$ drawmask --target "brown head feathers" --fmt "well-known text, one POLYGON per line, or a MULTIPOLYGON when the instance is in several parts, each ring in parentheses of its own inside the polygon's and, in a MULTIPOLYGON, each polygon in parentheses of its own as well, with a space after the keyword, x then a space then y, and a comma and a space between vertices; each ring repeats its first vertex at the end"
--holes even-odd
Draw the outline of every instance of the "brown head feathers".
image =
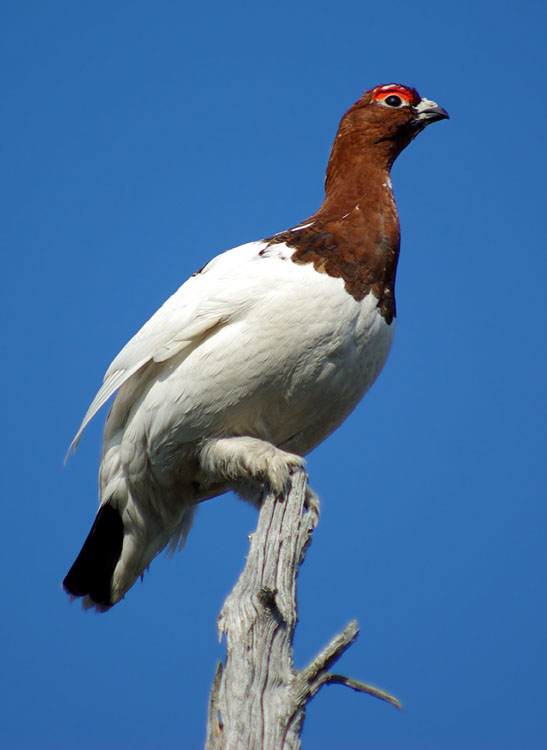
POLYGON ((414 88, 393 83, 378 86, 366 92, 343 116, 332 148, 326 173, 325 198, 319 209, 299 227, 268 238, 269 246, 282 242, 295 249, 291 259, 298 264, 312 263, 316 270, 343 279, 347 292, 360 301, 371 291, 378 299, 378 309, 387 322, 391 323, 395 315, 394 288, 400 241, 398 214, 391 186, 390 169, 396 157, 425 126, 436 120, 449 117, 447 112, 430 100, 422 99, 414 88))

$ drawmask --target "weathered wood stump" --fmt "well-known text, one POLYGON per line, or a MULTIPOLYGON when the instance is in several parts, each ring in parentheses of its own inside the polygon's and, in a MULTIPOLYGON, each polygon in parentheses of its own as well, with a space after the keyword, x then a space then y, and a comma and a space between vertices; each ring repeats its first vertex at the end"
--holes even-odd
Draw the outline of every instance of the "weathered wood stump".
POLYGON ((225 664, 219 663, 211 692, 208 717, 206 750, 298 750, 301 746, 300 738, 307 704, 323 685, 337 683, 385 700, 400 708, 399 702, 384 691, 328 671, 355 639, 360 631, 354 620, 320 652, 309 666, 299 671, 294 670, 292 645, 297 619, 296 578, 319 517, 319 500, 308 487, 306 473, 300 469, 292 477, 290 488, 281 499, 267 490, 264 495, 256 531, 250 538, 250 550, 245 567, 235 587, 226 600, 218 618, 219 637, 226 633, 227 649, 225 664))

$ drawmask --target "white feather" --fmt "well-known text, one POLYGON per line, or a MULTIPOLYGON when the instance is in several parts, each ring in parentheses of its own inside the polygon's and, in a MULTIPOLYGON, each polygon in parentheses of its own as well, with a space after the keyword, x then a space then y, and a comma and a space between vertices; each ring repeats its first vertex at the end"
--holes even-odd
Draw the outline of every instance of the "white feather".
POLYGON ((76 449, 86 426, 97 413, 123 384, 150 361, 164 362, 196 342, 214 327, 228 322, 233 314, 241 314, 250 303, 250 298, 246 303, 244 295, 252 291, 244 278, 232 278, 244 262, 256 256, 265 244, 261 242, 252 242, 230 250, 214 258, 197 274, 191 277, 170 297, 130 340, 114 359, 105 373, 103 384, 92 401, 70 446, 67 455, 76 449))
POLYGON ((264 242, 252 242, 219 255, 178 289, 127 344, 110 365, 103 384, 87 412, 70 448, 75 448, 87 423, 117 390, 106 424, 100 473, 101 503, 110 503, 121 513, 124 529, 123 550, 112 577, 111 602, 118 601, 163 547, 184 542, 196 503, 232 487, 251 500, 260 495, 259 484, 266 478, 279 489, 286 480, 287 471, 341 423, 374 381, 386 360, 395 327, 386 323, 377 309, 378 300, 371 294, 358 302, 346 291, 343 280, 315 270, 311 264, 296 264, 291 259, 294 249, 280 243, 267 248, 264 242))

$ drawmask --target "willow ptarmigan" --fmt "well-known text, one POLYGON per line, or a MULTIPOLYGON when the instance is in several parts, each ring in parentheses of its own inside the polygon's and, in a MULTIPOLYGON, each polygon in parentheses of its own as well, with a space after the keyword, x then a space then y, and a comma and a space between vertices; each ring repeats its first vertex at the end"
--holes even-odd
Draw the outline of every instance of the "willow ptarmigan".
POLYGON ((400 241, 399 222, 389 174, 394 160, 416 135, 430 123, 449 117, 445 110, 407 86, 388 84, 367 91, 342 117, 326 170, 325 199, 317 211, 301 224, 263 240, 242 245, 215 257, 181 286, 126 345, 111 364, 71 446, 75 448, 87 423, 114 393, 118 391, 106 421, 100 471, 100 508, 86 542, 63 583, 68 595, 82 597, 84 606, 105 610, 118 602, 163 548, 181 546, 189 530, 197 503, 231 489, 258 504, 265 480, 277 493, 282 491, 293 467, 302 465, 303 457, 340 425, 375 381, 387 358, 395 330, 395 280, 400 241))

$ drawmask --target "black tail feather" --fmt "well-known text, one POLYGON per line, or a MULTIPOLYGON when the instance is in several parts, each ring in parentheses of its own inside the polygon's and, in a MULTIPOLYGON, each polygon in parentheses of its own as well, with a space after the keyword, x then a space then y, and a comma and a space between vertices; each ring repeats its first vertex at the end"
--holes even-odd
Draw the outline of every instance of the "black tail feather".
POLYGON ((124 528, 122 519, 118 510, 111 505, 106 504, 101 506, 88 536, 78 556, 63 582, 63 587, 68 594, 76 597, 89 596, 92 601, 103 607, 111 607, 111 582, 113 573, 121 554, 124 534, 124 528))

